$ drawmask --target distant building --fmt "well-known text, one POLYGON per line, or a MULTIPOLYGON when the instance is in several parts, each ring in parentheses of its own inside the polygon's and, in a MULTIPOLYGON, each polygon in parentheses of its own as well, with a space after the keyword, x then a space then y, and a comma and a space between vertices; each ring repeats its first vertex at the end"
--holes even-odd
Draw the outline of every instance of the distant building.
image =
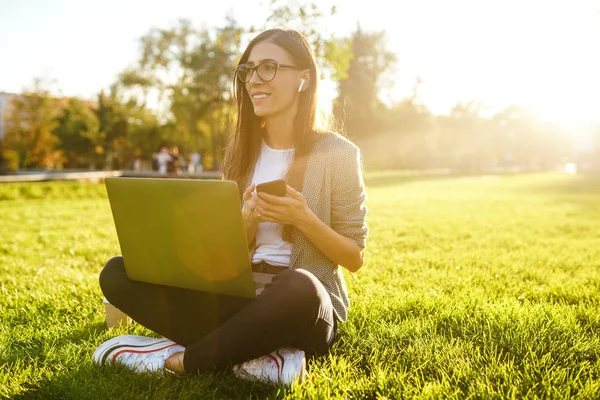
POLYGON ((18 95, 12 93, 0 92, 0 140, 2 140, 5 134, 5 123, 4 118, 6 117, 6 113, 9 108, 11 104, 11 99, 18 95))

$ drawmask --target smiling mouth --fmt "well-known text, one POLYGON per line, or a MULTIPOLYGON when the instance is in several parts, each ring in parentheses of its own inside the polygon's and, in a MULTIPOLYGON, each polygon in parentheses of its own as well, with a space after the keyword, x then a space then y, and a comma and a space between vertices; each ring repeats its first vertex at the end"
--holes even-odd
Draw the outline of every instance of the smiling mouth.
POLYGON ((253 94, 252 99, 257 100, 265 99, 266 98, 270 96, 270 94, 256 94, 258 95, 254 95, 253 94))

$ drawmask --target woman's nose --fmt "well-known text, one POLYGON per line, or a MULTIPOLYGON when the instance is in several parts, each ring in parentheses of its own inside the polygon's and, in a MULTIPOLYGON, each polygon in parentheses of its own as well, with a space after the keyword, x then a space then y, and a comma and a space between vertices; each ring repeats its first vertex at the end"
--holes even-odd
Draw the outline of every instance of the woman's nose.
POLYGON ((255 69, 252 73, 252 74, 249 81, 248 80, 248 84, 261 84, 263 83, 262 79, 258 76, 258 71, 256 70, 255 69))

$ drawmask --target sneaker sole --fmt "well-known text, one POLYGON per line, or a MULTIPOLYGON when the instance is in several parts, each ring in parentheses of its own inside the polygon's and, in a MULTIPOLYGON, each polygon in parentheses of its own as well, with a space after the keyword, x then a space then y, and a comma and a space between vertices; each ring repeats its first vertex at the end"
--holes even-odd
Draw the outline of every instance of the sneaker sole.
POLYGON ((146 351, 153 350, 170 345, 175 343, 168 339, 159 339, 149 338, 132 335, 122 335, 102 343, 94 352, 92 358, 94 362, 100 365, 104 365, 108 363, 112 364, 112 360, 107 359, 112 353, 120 348, 139 348, 146 351))

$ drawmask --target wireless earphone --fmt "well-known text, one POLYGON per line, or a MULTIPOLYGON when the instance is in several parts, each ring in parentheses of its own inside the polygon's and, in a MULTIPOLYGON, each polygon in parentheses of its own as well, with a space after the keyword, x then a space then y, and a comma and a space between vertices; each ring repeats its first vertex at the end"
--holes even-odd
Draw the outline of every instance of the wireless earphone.
POLYGON ((301 82, 298 88, 298 92, 302 92, 301 91, 305 83, 305 80, 303 79, 301 79, 301 82))

